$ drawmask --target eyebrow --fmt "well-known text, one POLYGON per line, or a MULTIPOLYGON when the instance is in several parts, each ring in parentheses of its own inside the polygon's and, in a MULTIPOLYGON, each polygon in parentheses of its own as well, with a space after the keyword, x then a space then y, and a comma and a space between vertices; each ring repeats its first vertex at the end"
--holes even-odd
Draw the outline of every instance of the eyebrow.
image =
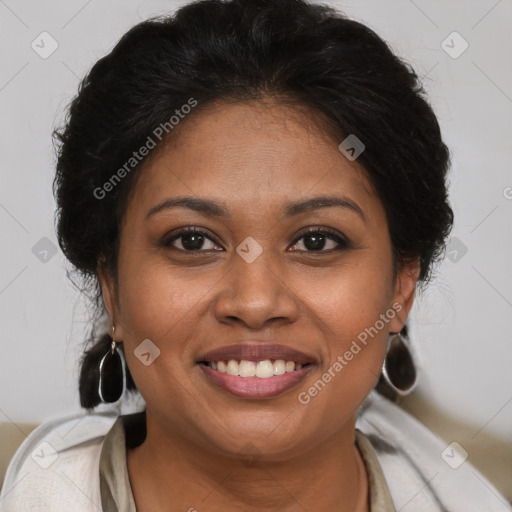
MULTIPOLYGON (((366 223, 366 217, 360 206, 349 198, 342 196, 331 196, 319 196, 303 200, 287 203, 283 206, 284 218, 289 218, 301 214, 313 211, 317 209, 329 207, 340 207, 348 209, 354 212, 366 223)), ((231 218, 228 208, 222 203, 216 201, 185 196, 166 199, 151 208, 146 215, 146 220, 157 213, 172 208, 186 208, 209 216, 227 218, 231 218)))

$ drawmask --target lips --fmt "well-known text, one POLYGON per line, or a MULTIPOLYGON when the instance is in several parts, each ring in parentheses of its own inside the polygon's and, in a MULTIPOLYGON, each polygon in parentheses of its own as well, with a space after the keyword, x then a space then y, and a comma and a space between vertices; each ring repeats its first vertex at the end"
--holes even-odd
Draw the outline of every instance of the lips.
POLYGON ((197 360, 198 363, 210 363, 218 361, 243 360, 256 362, 264 360, 279 360, 292 361, 298 364, 305 365, 311 363, 316 363, 315 358, 293 348, 283 345, 271 343, 259 342, 247 342, 242 344, 232 345, 222 347, 212 350, 200 355, 197 360))
POLYGON ((298 386, 306 377, 314 367, 316 362, 314 357, 287 346, 277 344, 260 342, 247 342, 240 344, 227 346, 212 350, 200 355, 197 361, 197 365, 210 383, 238 397, 249 399, 266 399, 278 396, 298 386))
POLYGON ((206 377, 208 382, 220 389, 228 392, 236 397, 248 399, 268 399, 277 397, 299 386, 314 367, 314 364, 309 364, 297 370, 277 376, 273 376, 268 378, 262 378, 252 377, 248 378, 221 373, 204 364, 199 364, 199 368, 206 377))

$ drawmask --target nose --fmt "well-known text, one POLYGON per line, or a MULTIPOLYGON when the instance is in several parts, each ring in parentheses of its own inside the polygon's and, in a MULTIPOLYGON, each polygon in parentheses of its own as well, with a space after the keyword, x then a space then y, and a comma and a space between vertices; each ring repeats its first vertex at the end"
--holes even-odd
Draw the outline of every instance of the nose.
POLYGON ((241 323, 252 329, 259 329, 275 323, 292 323, 298 319, 298 307, 296 297, 292 289, 292 283, 286 283, 286 277, 277 265, 273 265, 269 258, 264 253, 253 262, 248 263, 235 253, 232 269, 222 281, 222 290, 218 295, 214 307, 215 315, 218 321, 225 324, 241 323))

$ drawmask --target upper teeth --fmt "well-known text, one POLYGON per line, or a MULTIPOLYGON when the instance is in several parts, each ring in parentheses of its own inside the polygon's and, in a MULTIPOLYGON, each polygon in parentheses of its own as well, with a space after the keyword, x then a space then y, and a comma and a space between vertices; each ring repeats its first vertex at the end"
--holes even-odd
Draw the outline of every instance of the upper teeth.
POLYGON ((275 375, 279 375, 301 369, 303 365, 297 364, 293 361, 277 360, 273 361, 269 359, 263 360, 257 362, 245 360, 240 361, 232 359, 226 362, 222 360, 210 363, 212 369, 235 376, 246 377, 252 377, 267 378, 275 375))

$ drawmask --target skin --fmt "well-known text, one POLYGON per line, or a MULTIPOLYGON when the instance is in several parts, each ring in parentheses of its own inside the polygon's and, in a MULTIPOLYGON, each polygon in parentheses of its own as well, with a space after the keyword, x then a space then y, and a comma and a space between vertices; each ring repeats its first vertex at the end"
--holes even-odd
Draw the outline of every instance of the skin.
POLYGON ((111 322, 115 322, 115 338, 123 341, 128 367, 147 405, 147 438, 143 444, 127 452, 128 471, 137 508, 141 511, 179 510, 314 511, 368 511, 368 485, 366 471, 354 442, 357 409, 375 385, 381 370, 389 333, 401 331, 411 307, 418 275, 417 261, 395 273, 385 211, 362 167, 339 153, 339 141, 328 135, 312 113, 267 99, 250 102, 209 106, 182 122, 169 144, 147 163, 130 198, 122 226, 117 281, 100 267, 99 277, 111 322), (195 362, 201 352, 246 340, 284 343, 313 356, 318 363, 299 386, 275 398, 255 400, 240 399, 210 383, 195 362), (395 304, 401 305, 402 310, 305 406, 298 401, 298 393, 307 391, 364 330, 395 304), (164 199, 179 196, 205 198, 223 203, 231 216, 222 218, 180 207, 164 210, 146 219, 147 212, 164 199), (358 205, 364 218, 352 209, 338 206, 319 208, 284 219, 283 204, 324 195, 344 196, 358 205), (202 251, 185 252, 182 237, 164 247, 158 244, 170 233, 188 225, 206 229, 216 240, 205 240, 202 251), (308 251, 302 231, 309 226, 332 229, 350 240, 347 248, 328 238, 322 251, 308 251), (142 365, 133 352, 147 338, 162 350, 159 357, 149 366, 142 365), (264 249, 261 255, 249 265, 235 250, 250 235, 264 249), (249 464, 246 457, 257 457, 249 464))

